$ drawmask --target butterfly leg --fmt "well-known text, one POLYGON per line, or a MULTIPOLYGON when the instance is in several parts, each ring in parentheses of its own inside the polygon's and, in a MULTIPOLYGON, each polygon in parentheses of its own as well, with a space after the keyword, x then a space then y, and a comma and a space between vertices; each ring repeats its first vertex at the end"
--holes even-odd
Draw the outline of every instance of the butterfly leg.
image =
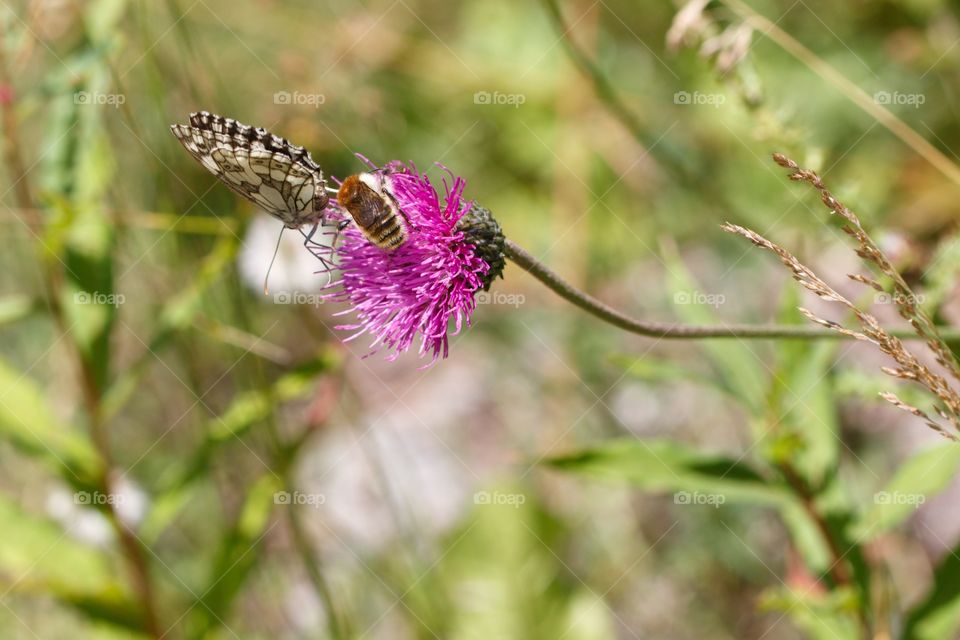
POLYGON ((304 246, 306 247, 311 241, 313 237, 319 228, 321 223, 317 222, 313 224, 311 229, 308 233, 304 235, 304 246))
POLYGON ((334 265, 325 258, 323 253, 328 250, 332 251, 333 245, 327 247, 319 243, 313 242, 313 237, 322 225, 318 222, 313 225, 309 232, 304 233, 302 229, 300 231, 304 238, 303 246, 307 248, 321 263, 323 267, 322 271, 327 274, 328 280, 325 286, 329 286, 332 280, 332 273, 334 269, 334 265))

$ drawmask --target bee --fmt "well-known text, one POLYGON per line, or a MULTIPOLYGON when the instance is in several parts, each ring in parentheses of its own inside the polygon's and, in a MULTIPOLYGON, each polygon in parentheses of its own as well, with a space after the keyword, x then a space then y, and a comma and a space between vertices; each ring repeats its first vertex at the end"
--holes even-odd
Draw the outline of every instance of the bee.
POLYGON ((404 243, 408 236, 409 221, 400 208, 396 198, 389 187, 382 173, 360 173, 346 177, 342 183, 337 194, 337 203, 349 213, 356 225, 370 242, 387 251, 392 251, 404 243))

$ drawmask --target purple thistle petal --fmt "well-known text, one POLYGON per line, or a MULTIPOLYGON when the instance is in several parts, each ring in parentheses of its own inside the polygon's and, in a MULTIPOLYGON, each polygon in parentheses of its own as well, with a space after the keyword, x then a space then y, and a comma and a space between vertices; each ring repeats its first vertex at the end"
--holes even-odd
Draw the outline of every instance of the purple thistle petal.
POLYGON ((349 303, 351 308, 336 315, 350 313, 358 319, 354 323, 338 325, 337 329, 354 332, 343 341, 353 340, 365 334, 372 336, 371 353, 383 348, 393 352, 387 358, 392 360, 411 348, 419 335, 418 355, 432 354, 431 365, 449 353, 448 335, 457 335, 467 326, 476 307, 474 295, 483 285, 482 277, 491 268, 479 255, 474 245, 466 241, 464 232, 457 229, 457 222, 472 208, 472 202, 462 200, 466 182, 448 171, 450 182, 444 179, 445 195, 443 208, 436 191, 425 174, 420 174, 415 166, 392 161, 383 169, 384 177, 409 223, 408 240, 390 253, 373 244, 352 223, 343 231, 341 244, 332 250, 341 275, 324 297, 332 301, 349 303))

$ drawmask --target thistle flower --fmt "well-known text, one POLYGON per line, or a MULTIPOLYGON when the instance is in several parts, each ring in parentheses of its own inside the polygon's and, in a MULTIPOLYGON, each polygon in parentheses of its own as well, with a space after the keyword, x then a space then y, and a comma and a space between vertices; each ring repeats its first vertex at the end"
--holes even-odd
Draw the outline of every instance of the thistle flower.
MULTIPOLYGON (((488 289, 493 279, 501 274, 505 260, 503 251, 504 239, 499 227, 488 211, 463 198, 465 181, 447 172, 450 178, 443 180, 445 194, 443 204, 430 180, 413 166, 395 161, 377 170, 407 220, 408 238, 394 250, 384 250, 373 243, 353 224, 346 225, 339 242, 331 249, 330 262, 336 265, 340 277, 329 285, 328 300, 347 303, 351 308, 340 313, 354 315, 356 322, 336 326, 354 332, 347 341, 368 334, 373 338, 370 346, 373 352, 383 348, 392 351, 391 360, 411 348, 419 335, 419 355, 433 354, 431 364, 448 354, 448 336, 458 334, 469 322, 476 305, 475 293, 488 289)), ((351 219, 347 212, 335 208, 335 215, 346 222, 351 219)))

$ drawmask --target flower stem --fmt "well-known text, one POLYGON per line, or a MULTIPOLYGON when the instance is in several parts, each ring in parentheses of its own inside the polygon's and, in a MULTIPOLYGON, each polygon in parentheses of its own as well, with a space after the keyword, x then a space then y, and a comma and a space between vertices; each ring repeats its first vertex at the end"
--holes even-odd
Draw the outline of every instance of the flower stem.
MULTIPOLYGON (((748 324, 692 325, 641 320, 626 315, 571 285, 520 246, 508 239, 505 243, 505 253, 509 259, 536 278, 562 298, 614 326, 635 334, 662 339, 696 339, 719 338, 758 339, 843 339, 851 337, 835 331, 818 327, 798 325, 752 325, 748 324)), ((960 331, 952 328, 936 327, 944 339, 950 341, 960 341, 960 331)), ((902 339, 924 339, 909 329, 889 330, 890 334, 902 339)))

